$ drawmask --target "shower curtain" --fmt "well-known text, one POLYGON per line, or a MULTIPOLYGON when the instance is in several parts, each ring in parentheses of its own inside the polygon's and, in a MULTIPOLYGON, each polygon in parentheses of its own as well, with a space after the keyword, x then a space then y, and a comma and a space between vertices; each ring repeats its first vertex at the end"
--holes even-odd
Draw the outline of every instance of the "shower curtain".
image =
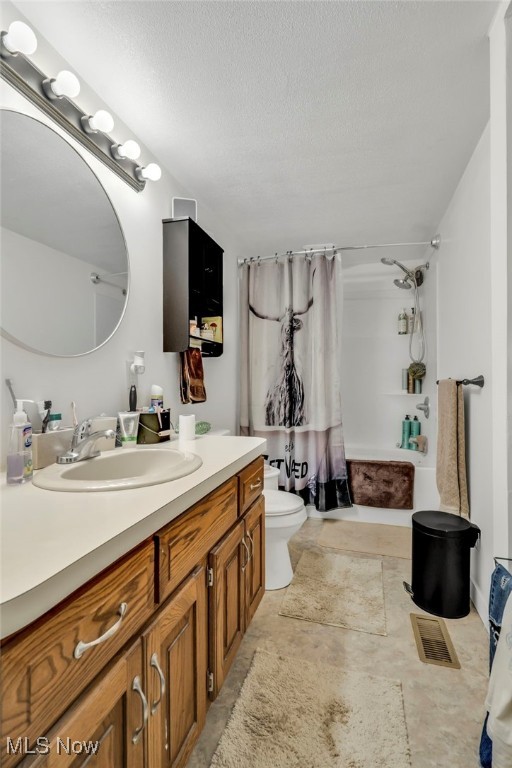
POLYGON ((314 504, 319 511, 350 506, 342 428, 339 365, 341 274, 340 258, 316 254, 305 257, 289 255, 271 260, 244 262, 240 268, 241 366, 241 406, 240 431, 242 435, 254 435, 266 438, 268 462, 280 470, 279 487, 301 494, 306 504, 314 504))

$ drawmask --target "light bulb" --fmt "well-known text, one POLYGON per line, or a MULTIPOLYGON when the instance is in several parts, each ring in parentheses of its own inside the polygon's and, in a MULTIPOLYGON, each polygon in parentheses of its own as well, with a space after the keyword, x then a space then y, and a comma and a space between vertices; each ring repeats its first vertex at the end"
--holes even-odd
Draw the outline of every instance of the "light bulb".
POLYGON ((105 110, 98 110, 93 116, 89 118, 89 124, 92 130, 101 132, 108 133, 112 131, 114 127, 114 121, 111 115, 105 110))
POLYGON ((114 125, 114 121, 110 113, 104 110, 99 110, 92 116, 83 116, 80 118, 83 129, 87 133, 95 133, 99 131, 106 133, 110 133, 113 129, 114 125))
POLYGON ((162 172, 160 166, 155 163, 150 163, 144 167, 139 166, 136 170, 136 175, 139 180, 144 180, 157 181, 162 177, 162 172))
POLYGON ((51 98, 60 98, 64 96, 71 98, 78 96, 80 89, 80 84, 78 78, 71 72, 64 70, 57 74, 55 79, 46 80, 43 82, 43 86, 47 95, 51 98))
POLYGON ((3 35, 2 40, 4 45, 11 54, 15 54, 20 52, 26 55, 33 54, 37 47, 37 39, 32 29, 26 23, 19 21, 15 21, 10 24, 7 33, 3 35))
POLYGON ((121 157, 124 157, 132 160, 136 160, 140 156, 141 150, 139 145, 136 141, 132 140, 128 140, 118 147, 118 151, 121 157))

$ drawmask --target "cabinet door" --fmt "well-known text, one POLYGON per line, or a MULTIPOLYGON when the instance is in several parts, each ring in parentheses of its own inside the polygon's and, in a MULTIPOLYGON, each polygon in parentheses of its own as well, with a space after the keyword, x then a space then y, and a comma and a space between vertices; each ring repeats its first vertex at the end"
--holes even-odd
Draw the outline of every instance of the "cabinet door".
POLYGON ((19 768, 72 768, 144 768, 144 749, 145 727, 148 716, 148 710, 143 688, 142 646, 139 640, 134 646, 108 668, 66 713, 45 738, 40 738, 32 747, 33 757, 27 756, 19 768))
POLYGON ((199 566, 172 595, 159 613, 155 621, 144 635, 144 642, 149 709, 148 746, 148 765, 152 768, 177 768, 186 764, 191 751, 204 725, 207 698, 207 626, 206 583, 204 566, 199 566))
POLYGON ((214 699, 218 694, 239 647, 245 630, 245 569, 249 556, 249 550, 244 539, 244 521, 241 520, 219 543, 211 552, 209 556, 210 577, 209 600, 209 627, 210 635, 209 642, 210 672, 213 676, 213 683, 210 678, 210 698, 214 699))
POLYGON ((246 590, 246 628, 249 624, 265 592, 265 515, 264 496, 261 497, 253 504, 244 517, 246 538, 249 542, 250 556, 245 572, 246 590))

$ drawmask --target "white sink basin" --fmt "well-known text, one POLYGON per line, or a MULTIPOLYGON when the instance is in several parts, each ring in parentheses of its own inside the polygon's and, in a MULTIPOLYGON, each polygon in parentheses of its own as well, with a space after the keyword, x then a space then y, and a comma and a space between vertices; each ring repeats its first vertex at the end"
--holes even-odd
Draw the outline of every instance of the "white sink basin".
POLYGON ((120 490, 141 487, 167 482, 190 474, 202 465, 202 459, 195 454, 167 448, 137 448, 135 449, 119 449, 103 452, 99 457, 65 465, 54 464, 35 474, 33 484, 41 488, 54 491, 77 492, 120 490))

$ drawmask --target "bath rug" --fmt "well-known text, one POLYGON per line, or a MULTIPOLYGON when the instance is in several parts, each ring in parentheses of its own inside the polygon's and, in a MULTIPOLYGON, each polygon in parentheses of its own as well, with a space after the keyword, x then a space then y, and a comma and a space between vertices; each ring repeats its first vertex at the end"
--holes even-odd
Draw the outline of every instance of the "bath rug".
POLYGON ((347 556, 334 553, 320 553, 305 550, 300 558, 291 583, 287 590, 279 611, 281 615, 318 623, 341 627, 378 635, 386 635, 386 625, 381 560, 347 556))
POLYGON ((347 459, 348 481, 353 504, 357 504, 374 507, 396 509, 413 509, 414 471, 414 466, 411 462, 393 461, 363 460, 347 459))
POLYGON ((258 649, 255 653, 247 676, 211 763, 211 768, 371 768, 410 768, 411 764, 401 685, 398 681, 366 675, 321 663, 276 655, 258 649))
POLYGON ((411 559, 412 551, 412 529, 409 527, 347 521, 324 521, 317 543, 321 546, 351 552, 359 552, 373 555, 411 559))

